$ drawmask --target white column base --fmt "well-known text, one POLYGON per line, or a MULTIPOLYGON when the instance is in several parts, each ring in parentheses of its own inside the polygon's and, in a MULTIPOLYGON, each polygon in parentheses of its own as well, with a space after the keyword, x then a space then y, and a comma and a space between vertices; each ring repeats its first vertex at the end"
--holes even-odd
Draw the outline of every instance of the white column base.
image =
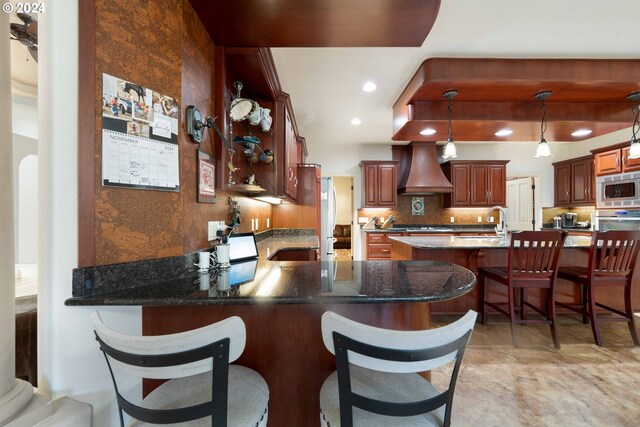
POLYGON ((65 397, 52 401, 45 395, 36 392, 33 396, 30 404, 17 416, 3 427, 31 427, 35 426, 42 427, 91 427, 93 414, 91 405, 65 397))
POLYGON ((30 402, 34 394, 33 386, 29 383, 23 380, 15 379, 14 382, 14 386, 10 391, 0 398, 0 426, 10 419, 16 417, 30 402))

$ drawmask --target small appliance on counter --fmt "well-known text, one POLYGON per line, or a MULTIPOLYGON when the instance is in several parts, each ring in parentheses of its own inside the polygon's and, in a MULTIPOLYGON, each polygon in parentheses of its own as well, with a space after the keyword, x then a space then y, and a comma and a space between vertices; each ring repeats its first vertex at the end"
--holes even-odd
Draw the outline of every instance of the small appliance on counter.
MULTIPOLYGON (((577 224, 577 214, 575 213, 564 213, 561 215, 562 219, 562 228, 575 228, 577 224)), ((554 221, 554 226, 555 224, 555 219, 554 221)))
POLYGON ((557 216, 553 217, 553 228, 556 229, 561 229, 562 227, 562 219, 560 216, 557 216))

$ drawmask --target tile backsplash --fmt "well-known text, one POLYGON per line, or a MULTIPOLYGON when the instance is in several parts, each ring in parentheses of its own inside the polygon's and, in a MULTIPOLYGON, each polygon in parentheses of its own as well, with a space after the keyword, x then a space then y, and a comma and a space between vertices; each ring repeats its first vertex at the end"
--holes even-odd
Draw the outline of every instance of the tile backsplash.
MULTIPOLYGON (((396 224, 450 224, 452 216, 454 219, 454 224, 487 224, 486 218, 489 208, 443 208, 443 197, 441 194, 431 195, 419 196, 424 198, 424 215, 412 215, 412 196, 398 196, 396 207, 392 209, 387 209, 365 208, 358 209, 358 217, 365 217, 370 218, 374 216, 387 218, 390 214, 394 216, 396 224), (478 222, 478 217, 481 217, 481 222, 478 222)), ((498 212, 495 212, 493 224, 498 222, 498 212)))
POLYGON ((595 212, 595 208, 586 207, 584 208, 552 208, 542 208, 542 220, 543 224, 553 223, 553 217, 559 216, 563 213, 571 212, 577 214, 577 221, 582 222, 591 221, 591 214, 595 212))

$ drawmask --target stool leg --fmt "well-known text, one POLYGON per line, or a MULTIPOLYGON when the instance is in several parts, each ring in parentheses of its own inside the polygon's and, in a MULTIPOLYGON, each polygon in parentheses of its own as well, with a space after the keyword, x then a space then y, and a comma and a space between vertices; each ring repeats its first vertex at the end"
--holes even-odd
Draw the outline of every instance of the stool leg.
POLYGON ((550 326, 552 338, 555 348, 560 349, 560 345, 558 337, 556 325, 555 306, 555 299, 553 289, 546 289, 547 299, 547 318, 551 321, 550 326))
POLYGON ((634 317, 634 313, 632 308, 631 299, 631 284, 628 284, 625 288, 625 302, 626 314, 628 318, 628 323, 633 342, 636 346, 640 345, 637 334, 635 326, 634 317))
POLYGON ((527 296, 525 288, 520 288, 520 313, 520 317, 522 320, 526 320, 526 314, 525 310, 526 304, 525 304, 527 296))
POLYGON ((514 290, 510 283, 507 285, 508 291, 509 317, 510 323, 511 324, 512 342, 514 347, 517 347, 516 332, 515 313, 514 290))
POLYGON ((482 324, 485 325, 488 323, 488 307, 486 303, 487 298, 486 297, 486 287, 485 278, 483 272, 479 272, 478 281, 479 282, 482 301, 482 324))
POLYGON ((586 286, 582 283, 578 283, 580 290, 581 299, 582 313, 582 323, 587 325, 588 321, 588 300, 586 286))
POLYGON ((595 288, 590 282, 585 286, 587 286, 589 305, 589 312, 590 320, 595 341, 598 346, 602 346, 602 344, 599 332, 599 327, 597 321, 597 316, 595 300, 595 288))

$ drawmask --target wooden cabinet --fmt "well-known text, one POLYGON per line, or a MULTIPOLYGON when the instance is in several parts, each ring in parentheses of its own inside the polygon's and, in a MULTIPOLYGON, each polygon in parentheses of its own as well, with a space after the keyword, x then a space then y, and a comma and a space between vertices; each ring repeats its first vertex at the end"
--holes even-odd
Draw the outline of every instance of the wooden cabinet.
POLYGON ((443 171, 453 186, 452 193, 444 195, 444 207, 488 207, 497 205, 506 206, 506 165, 509 161, 449 161, 442 165, 443 171))
POLYGON ((380 207, 384 208, 395 207, 397 199, 397 173, 398 161, 363 161, 360 163, 362 174, 362 182, 363 192, 362 207, 380 207))
POLYGON ((391 246, 389 237, 394 236, 402 236, 403 233, 397 233, 383 232, 377 233, 371 232, 367 232, 366 235, 367 250, 366 257, 367 260, 382 260, 391 259, 391 246))
POLYGON ((285 193, 293 199, 297 199, 297 186, 298 182, 297 171, 297 162, 298 153, 297 142, 298 138, 291 118, 291 113, 289 108, 285 105, 284 114, 285 123, 284 128, 284 141, 285 163, 285 193))
POLYGON ((594 167, 594 156, 585 156, 579 158, 553 163, 554 169, 554 206, 589 206, 593 205, 595 200, 594 167))
POLYGON ((599 176, 636 171, 640 170, 640 158, 636 159, 629 159, 629 146, 598 153, 595 156, 595 165, 596 175, 599 176))

